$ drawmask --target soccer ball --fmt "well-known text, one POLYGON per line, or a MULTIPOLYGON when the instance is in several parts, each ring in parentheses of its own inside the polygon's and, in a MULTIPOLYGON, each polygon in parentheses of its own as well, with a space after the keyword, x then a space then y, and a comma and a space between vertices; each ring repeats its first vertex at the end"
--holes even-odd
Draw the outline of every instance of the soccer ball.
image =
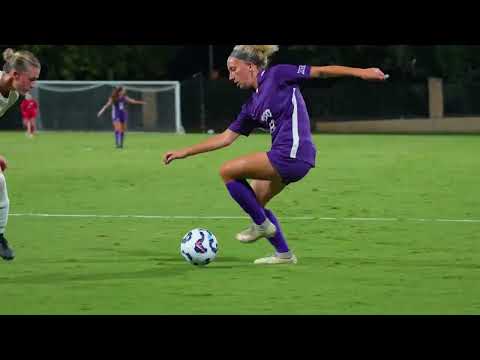
POLYGON ((215 236, 209 231, 205 229, 197 228, 188 232, 183 238, 181 242, 180 249, 181 255, 190 263, 194 265, 207 265, 215 259, 218 249, 218 243, 215 236))

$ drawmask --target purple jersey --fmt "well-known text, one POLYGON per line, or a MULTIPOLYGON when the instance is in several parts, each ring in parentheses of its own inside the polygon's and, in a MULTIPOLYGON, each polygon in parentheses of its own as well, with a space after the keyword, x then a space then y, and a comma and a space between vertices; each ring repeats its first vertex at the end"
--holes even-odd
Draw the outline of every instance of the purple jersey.
POLYGON ((117 101, 112 103, 112 120, 126 121, 126 101, 125 96, 121 96, 123 97, 119 97, 117 101))
POLYGON ((258 88, 247 102, 243 105, 240 113, 235 120, 228 128, 235 132, 247 136, 256 128, 262 128, 270 131, 272 138, 271 151, 281 156, 301 160, 315 167, 316 150, 311 136, 309 115, 303 98, 298 85, 301 81, 310 77, 311 66, 305 65, 275 65, 261 72, 258 76, 258 88))

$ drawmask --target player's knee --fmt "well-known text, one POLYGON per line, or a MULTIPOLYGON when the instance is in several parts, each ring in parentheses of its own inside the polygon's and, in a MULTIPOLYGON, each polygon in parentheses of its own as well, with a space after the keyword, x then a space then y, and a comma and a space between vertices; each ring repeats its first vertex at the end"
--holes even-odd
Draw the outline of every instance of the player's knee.
POLYGON ((229 162, 225 162, 220 168, 219 173, 225 183, 230 181, 233 180, 234 180, 234 173, 233 168, 229 162))

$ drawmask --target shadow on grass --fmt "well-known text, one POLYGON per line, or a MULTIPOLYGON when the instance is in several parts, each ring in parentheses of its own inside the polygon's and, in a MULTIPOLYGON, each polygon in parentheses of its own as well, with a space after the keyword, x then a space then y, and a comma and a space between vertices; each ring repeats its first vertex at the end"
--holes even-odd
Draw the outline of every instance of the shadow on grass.
POLYGON ((436 267, 450 269, 476 269, 480 270, 480 263, 467 263, 459 261, 439 261, 423 259, 388 258, 372 258, 350 257, 308 257, 307 256, 299 258, 299 264, 309 265, 307 264, 323 265, 327 267, 345 265, 349 266, 356 265, 363 266, 367 265, 389 267, 413 268, 436 267))
POLYGON ((191 270, 191 269, 185 266, 176 266, 178 267, 171 268, 159 267, 146 269, 138 271, 118 272, 92 272, 81 274, 75 274, 68 271, 52 273, 46 273, 24 276, 18 276, 0 277, 2 284, 12 283, 19 284, 46 284, 65 283, 80 281, 88 281, 86 282, 109 280, 120 280, 159 279, 183 274, 191 270))
POLYGON ((173 256, 169 255, 161 256, 155 253, 155 257, 132 258, 126 257, 122 259, 100 258, 95 258, 39 259, 35 260, 38 262, 54 264, 63 264, 65 267, 54 273, 44 273, 38 272, 32 275, 23 275, 17 276, 13 275, 0 277, 1 284, 48 284, 83 281, 89 282, 96 281, 113 280, 158 279, 181 275, 191 271, 199 270, 202 271, 211 271, 240 268, 249 265, 249 263, 239 258, 231 257, 222 258, 207 266, 196 266, 188 264, 184 259, 179 256, 173 256), (101 272, 96 269, 89 268, 89 264, 117 263, 120 265, 126 262, 131 263, 133 262, 151 266, 150 268, 137 271, 121 271, 101 272), (89 273, 78 273, 87 271, 89 273), (77 265, 72 268, 72 264, 77 265))

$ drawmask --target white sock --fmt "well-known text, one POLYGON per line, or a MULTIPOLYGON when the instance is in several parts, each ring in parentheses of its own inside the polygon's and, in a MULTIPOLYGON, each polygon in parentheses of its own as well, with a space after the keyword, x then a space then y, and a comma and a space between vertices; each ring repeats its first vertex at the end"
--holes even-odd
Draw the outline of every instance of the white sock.
POLYGON ((292 257, 292 253, 289 251, 290 252, 280 253, 276 252, 276 254, 275 254, 278 258, 285 259, 290 259, 292 257))
POLYGON ((258 225, 254 224, 257 226, 261 229, 264 230, 269 226, 270 226, 271 222, 267 217, 266 219, 262 224, 258 225))
POLYGON ((4 234, 6 226, 8 221, 9 205, 9 201, 7 189, 6 180, 3 173, 0 170, 0 234, 4 234))

